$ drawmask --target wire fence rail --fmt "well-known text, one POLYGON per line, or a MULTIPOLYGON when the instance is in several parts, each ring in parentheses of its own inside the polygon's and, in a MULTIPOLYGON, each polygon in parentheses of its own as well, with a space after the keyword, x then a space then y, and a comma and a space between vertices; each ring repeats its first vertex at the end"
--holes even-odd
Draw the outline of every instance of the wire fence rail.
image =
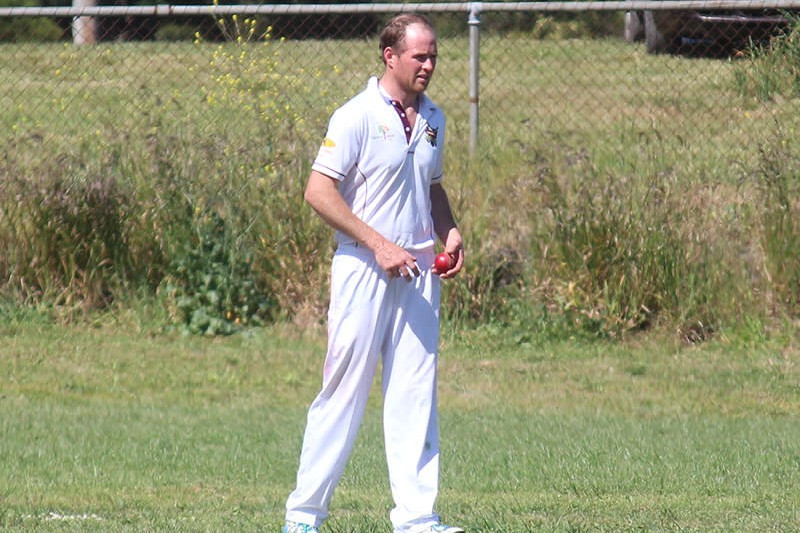
POLYGON ((159 4, 143 6, 34 6, 0 7, 0 16, 63 16, 156 15, 160 16, 193 15, 271 14, 388 13, 407 11, 417 11, 429 13, 454 12, 466 13, 475 12, 580 12, 603 11, 669 10, 708 9, 714 10, 731 9, 796 9, 800 3, 792 0, 668 0, 642 0, 602 1, 531 2, 459 2, 415 3, 411 2, 368 4, 310 4, 194 5, 159 4))

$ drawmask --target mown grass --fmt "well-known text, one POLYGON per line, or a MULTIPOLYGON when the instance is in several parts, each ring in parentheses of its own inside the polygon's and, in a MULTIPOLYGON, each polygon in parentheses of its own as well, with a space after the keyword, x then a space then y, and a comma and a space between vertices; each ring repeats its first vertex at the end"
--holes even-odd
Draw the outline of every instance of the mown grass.
MULTIPOLYGON (((487 329, 465 333, 445 327, 440 374, 443 463, 440 509, 446 519, 462 524, 470 531, 499 532, 552 531, 792 531, 796 526, 800 463, 800 397, 797 350, 792 338, 753 347, 721 342, 690 348, 669 339, 610 344, 567 341, 537 346, 517 342, 487 329)), ((111 316, 95 326, 60 326, 32 320, 6 322, 0 352, 0 463, 0 526, 6 531, 278 531, 285 499, 292 487, 307 406, 316 391, 324 342, 323 329, 271 326, 213 340, 157 333, 157 325, 128 316, 111 316)), ((335 498, 326 532, 388 531, 389 496, 376 387, 351 461, 335 498)))

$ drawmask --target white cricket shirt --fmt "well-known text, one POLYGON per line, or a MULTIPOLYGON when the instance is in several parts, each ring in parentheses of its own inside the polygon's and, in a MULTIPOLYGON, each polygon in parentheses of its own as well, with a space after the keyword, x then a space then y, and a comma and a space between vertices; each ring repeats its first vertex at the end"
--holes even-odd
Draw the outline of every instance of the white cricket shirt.
MULTIPOLYGON (((441 181, 443 173, 443 151, 445 124, 444 114, 425 94, 421 94, 418 114, 408 142, 402 120, 387 94, 380 88, 376 77, 372 77, 364 90, 334 112, 330 120, 327 133, 312 167, 316 171, 339 181, 339 191, 354 214, 388 239, 408 250, 420 250, 432 247, 435 242, 430 200, 430 185, 441 181)), ((337 231, 336 239, 339 244, 355 242, 349 236, 337 231)))

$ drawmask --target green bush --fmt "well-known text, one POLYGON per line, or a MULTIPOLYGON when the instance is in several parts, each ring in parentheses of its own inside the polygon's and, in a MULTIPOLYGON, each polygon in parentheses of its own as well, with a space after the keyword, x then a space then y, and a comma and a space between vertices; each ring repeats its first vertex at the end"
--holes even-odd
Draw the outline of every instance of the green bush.
POLYGON ((0 42, 12 42, 16 43, 25 42, 47 42, 58 41, 64 37, 64 31, 59 27, 57 23, 51 19, 43 17, 21 17, 12 20, 6 19, 0 19, 0 42))
MULTIPOLYGON (((47 42, 58 41, 64 37, 64 31, 53 19, 42 17, 18 17, 13 19, 7 18, 0 19, 0 42, 10 42, 14 43, 27 42, 47 42)), ((37 7, 42 3, 32 0, 0 0, 0 7, 37 7)))
POLYGON ((193 41, 197 29, 197 24, 187 23, 183 24, 175 23, 165 23, 159 25, 155 32, 155 39, 159 41, 193 41))
POLYGON ((608 13, 589 12, 576 14, 563 13, 549 14, 536 17, 530 29, 533 36, 540 39, 564 39, 594 37, 605 37, 618 35, 623 24, 621 14, 617 13, 610 16, 608 13))
POLYGON ((210 335, 230 334, 246 326, 262 324, 272 311, 273 303, 254 277, 252 268, 253 254, 242 245, 242 236, 235 234, 226 219, 215 212, 201 213, 195 223, 192 237, 171 258, 168 275, 163 282, 164 290, 175 319, 185 333, 210 335))

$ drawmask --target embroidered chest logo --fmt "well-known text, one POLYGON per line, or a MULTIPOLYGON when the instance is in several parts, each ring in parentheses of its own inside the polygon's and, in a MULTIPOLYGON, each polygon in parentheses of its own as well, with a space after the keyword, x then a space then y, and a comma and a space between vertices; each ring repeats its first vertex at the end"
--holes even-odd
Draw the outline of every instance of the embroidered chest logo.
POLYGON ((373 136, 373 139, 380 139, 384 141, 388 141, 392 140, 396 135, 391 131, 390 127, 382 124, 377 126, 377 134, 373 136))
POLYGON ((438 139, 437 140, 438 134, 438 128, 434 128, 428 125, 425 131, 425 139, 434 149, 437 145, 438 139))

